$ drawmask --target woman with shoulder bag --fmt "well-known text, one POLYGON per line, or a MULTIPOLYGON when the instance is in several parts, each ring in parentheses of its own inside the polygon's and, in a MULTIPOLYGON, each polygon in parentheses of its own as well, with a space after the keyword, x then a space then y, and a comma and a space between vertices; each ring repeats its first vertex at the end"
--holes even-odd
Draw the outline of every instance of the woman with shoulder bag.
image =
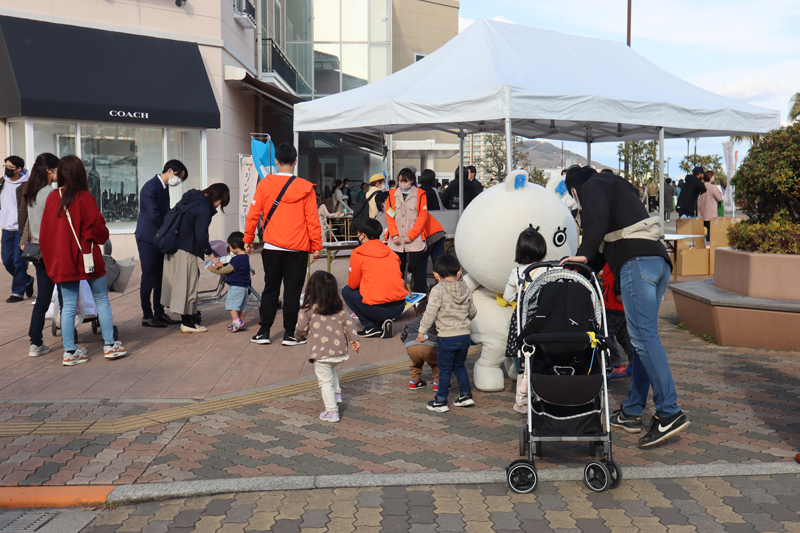
POLYGON ((81 160, 72 154, 61 159, 57 168, 58 191, 47 196, 41 226, 47 230, 40 233, 40 244, 43 260, 50 278, 59 285, 63 298, 62 317, 62 339, 64 347, 63 365, 70 366, 88 362, 88 350, 75 344, 75 326, 73 318, 77 310, 81 281, 86 280, 91 290, 96 306, 104 343, 103 353, 106 359, 115 359, 126 355, 127 351, 120 342, 114 340, 112 311, 110 305, 101 246, 108 240, 109 234, 105 221, 95 200, 88 189, 87 173, 81 160))
POLYGON ((198 333, 208 331, 205 327, 200 325, 200 321, 197 315, 197 302, 199 271, 198 260, 208 255, 216 267, 223 267, 211 248, 209 241, 209 228, 212 218, 217 212, 217 208, 222 208, 223 212, 230 200, 230 192, 228 186, 222 183, 215 183, 203 190, 191 189, 184 194, 180 202, 182 215, 178 232, 178 251, 164 256, 164 262, 161 299, 162 305, 181 315, 181 333, 198 333))
MULTIPOLYGON (((25 183, 19 210, 19 228, 21 228, 21 240, 20 245, 23 251, 23 257, 30 256, 35 258, 39 240, 41 224, 47 196, 54 191, 52 186, 57 180, 56 170, 59 162, 59 158, 50 153, 42 153, 37 157, 31 172, 29 180, 25 183)), ((43 332, 45 320, 45 315, 50 304, 55 284, 53 280, 48 275, 39 249, 38 261, 30 260, 35 267, 37 283, 37 295, 28 332, 31 344, 28 356, 35 357, 50 352, 50 347, 43 345, 43 332)))

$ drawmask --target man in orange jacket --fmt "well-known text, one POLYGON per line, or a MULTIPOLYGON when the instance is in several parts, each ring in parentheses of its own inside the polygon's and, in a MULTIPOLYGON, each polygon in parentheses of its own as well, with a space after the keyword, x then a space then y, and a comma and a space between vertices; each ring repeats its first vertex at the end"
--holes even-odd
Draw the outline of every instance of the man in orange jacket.
POLYGON ((383 230, 380 222, 374 219, 367 219, 360 223, 358 230, 359 247, 352 252, 347 285, 342 290, 343 300, 356 315, 365 329, 357 332, 360 337, 373 337, 379 335, 383 338, 391 338, 393 334, 393 320, 402 314, 405 307, 405 299, 407 295, 400 270, 400 257, 379 240, 383 230))
POLYGON ((275 151, 278 174, 266 176, 258 185, 248 212, 244 240, 246 252, 252 253, 255 234, 259 219, 263 216, 263 244, 262 258, 264 269, 265 284, 260 307, 260 330, 250 341, 259 344, 270 344, 270 330, 278 310, 281 283, 284 287, 283 312, 284 333, 282 345, 289 346, 304 344, 306 340, 298 341, 294 335, 306 270, 308 253, 312 253, 315 260, 319 258, 322 247, 321 230, 316 203, 315 186, 307 180, 297 177, 287 186, 297 162, 297 152, 290 143, 280 143, 275 151), (277 197, 285 189, 284 195, 276 206, 277 197))

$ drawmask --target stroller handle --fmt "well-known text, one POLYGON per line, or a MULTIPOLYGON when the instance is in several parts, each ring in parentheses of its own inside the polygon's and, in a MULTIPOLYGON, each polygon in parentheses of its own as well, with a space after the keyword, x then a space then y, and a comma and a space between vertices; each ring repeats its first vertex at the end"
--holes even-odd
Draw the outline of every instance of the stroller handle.
POLYGON ((544 343, 591 343, 593 340, 591 336, 586 333, 568 332, 570 333, 545 333, 533 334, 526 337, 523 339, 524 344, 532 346, 533 345, 544 343))
POLYGON ((541 268, 551 269, 554 268, 567 268, 574 269, 586 277, 590 279, 594 273, 593 269, 584 263, 572 262, 565 262, 564 265, 560 265, 560 260, 553 261, 544 261, 532 264, 526 267, 524 271, 525 276, 536 269, 541 268))

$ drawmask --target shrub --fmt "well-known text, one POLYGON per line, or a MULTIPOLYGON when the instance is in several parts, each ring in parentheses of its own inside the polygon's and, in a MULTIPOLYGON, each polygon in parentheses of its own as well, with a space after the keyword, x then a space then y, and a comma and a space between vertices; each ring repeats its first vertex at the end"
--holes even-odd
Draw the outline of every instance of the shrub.
POLYGON ((763 223, 771 221, 777 217, 787 222, 795 224, 800 223, 800 121, 791 125, 777 129, 765 135, 751 147, 732 181, 736 188, 736 201, 751 220, 763 223))
POLYGON ((753 220, 746 220, 730 226, 728 230, 728 238, 730 246, 744 251, 765 253, 800 254, 800 224, 787 221, 777 217, 768 222, 760 222, 753 220))

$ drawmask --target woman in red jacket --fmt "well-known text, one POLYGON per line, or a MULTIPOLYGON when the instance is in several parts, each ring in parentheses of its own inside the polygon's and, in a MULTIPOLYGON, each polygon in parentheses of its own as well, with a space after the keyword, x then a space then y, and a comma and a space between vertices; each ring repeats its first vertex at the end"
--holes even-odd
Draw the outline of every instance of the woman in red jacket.
POLYGON ((81 280, 87 280, 93 294, 104 341, 104 358, 113 359, 126 355, 127 351, 120 342, 114 340, 112 314, 109 300, 101 247, 107 241, 109 234, 105 221, 88 187, 87 173, 81 160, 72 154, 61 159, 57 168, 58 193, 53 192, 47 198, 41 224, 40 248, 49 277, 58 284, 62 294, 62 341, 64 346, 63 365, 72 366, 88 361, 88 350, 75 344, 75 327, 73 318, 76 314, 81 280))

